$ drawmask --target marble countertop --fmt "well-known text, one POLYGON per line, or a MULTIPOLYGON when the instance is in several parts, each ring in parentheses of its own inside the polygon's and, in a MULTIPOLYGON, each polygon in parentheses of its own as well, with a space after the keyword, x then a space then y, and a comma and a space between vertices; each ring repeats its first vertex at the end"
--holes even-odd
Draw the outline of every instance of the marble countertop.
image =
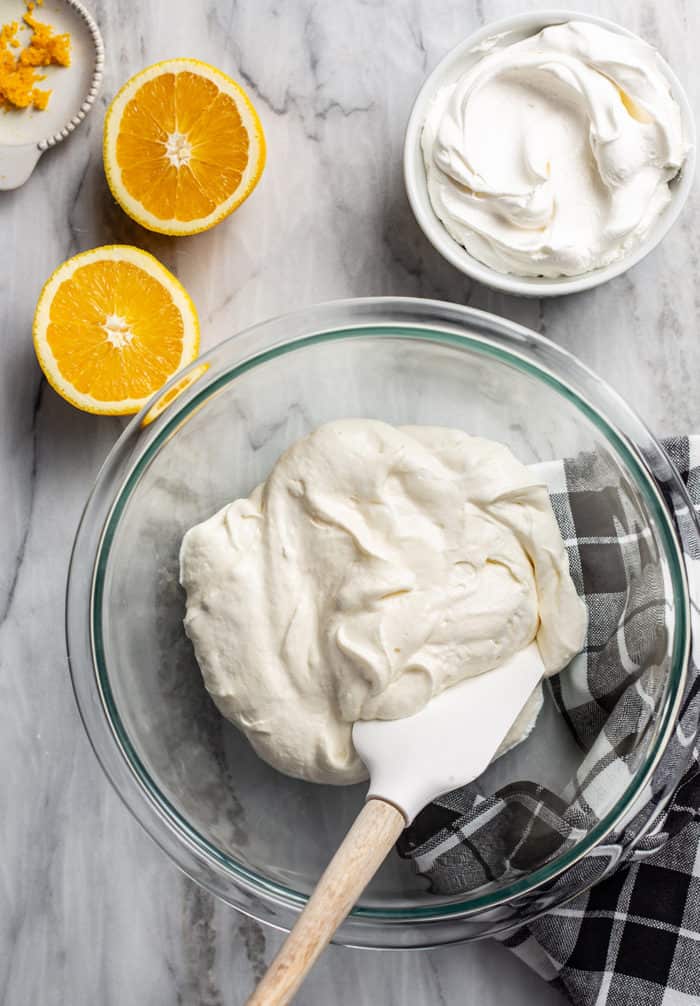
MULTIPOLYGON (((403 131, 413 97, 426 74, 450 46, 489 20, 521 10, 550 6, 528 0, 360 0, 326 4, 308 0, 148 0, 96 0, 90 4, 104 34, 107 53, 105 85, 98 107, 72 138, 45 157, 24 189, 0 195, 0 488, 2 540, 0 571, 0 993, 2 1006, 172 1003, 239 1006, 279 945, 281 936, 230 911, 181 875, 131 818, 101 773, 82 730, 70 688, 63 638, 64 582, 72 538, 91 482, 124 422, 82 415, 60 400, 40 377, 31 344, 31 315, 43 280, 67 256, 98 245, 121 242, 145 246, 180 276, 200 309, 205 349, 256 320, 335 297, 394 294, 442 298, 491 310, 543 332, 604 375, 660 435, 700 429, 700 406, 695 387, 700 361, 699 205, 697 192, 663 245, 630 273, 590 293, 548 302, 510 298, 475 285, 440 259, 418 232, 404 195, 400 164, 403 131), (268 166, 258 191, 231 219, 206 235, 179 241, 147 233, 127 219, 109 196, 102 169, 101 132, 104 107, 127 76, 151 62, 176 55, 194 55, 221 67, 246 85, 262 116, 269 147, 268 166)), ((304 1006, 380 1003, 384 1006, 448 1006, 470 1002, 486 1006, 552 1006, 563 1001, 498 945, 483 943, 426 952, 376 954, 331 948, 298 998, 304 1006)), ((580 0, 579 8, 618 20, 659 46, 699 107, 700 4, 693 0, 580 0)))

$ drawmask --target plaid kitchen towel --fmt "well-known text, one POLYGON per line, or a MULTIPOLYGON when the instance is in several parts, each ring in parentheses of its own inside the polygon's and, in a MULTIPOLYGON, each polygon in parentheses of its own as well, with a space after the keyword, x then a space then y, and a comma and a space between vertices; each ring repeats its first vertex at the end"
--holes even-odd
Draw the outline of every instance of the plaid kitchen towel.
MULTIPOLYGON (((569 555, 571 573, 589 608, 590 624, 585 650, 562 677, 546 683, 582 758, 568 788, 559 796, 539 782, 524 780, 485 796, 476 782, 430 804, 403 836, 398 850, 428 878, 435 893, 458 894, 497 880, 516 880, 573 847, 609 809, 608 793, 621 792, 645 756, 647 731, 653 729, 655 700, 664 686, 668 596, 653 537, 643 523, 634 492, 601 457, 593 454, 540 466, 569 555)), ((695 599, 700 598, 700 543, 693 514, 665 471, 654 473, 673 511, 684 553, 690 588, 695 651, 691 658, 677 725, 644 794, 616 832, 573 868, 579 881, 596 886, 513 932, 513 910, 509 910, 506 945, 579 1006, 684 1006, 700 1003, 700 775, 697 734, 700 715, 699 628, 695 599)), ((663 444, 681 474, 693 508, 700 513, 700 437, 670 440, 663 444)), ((521 900, 524 918, 558 904, 572 886, 571 871, 521 900)))

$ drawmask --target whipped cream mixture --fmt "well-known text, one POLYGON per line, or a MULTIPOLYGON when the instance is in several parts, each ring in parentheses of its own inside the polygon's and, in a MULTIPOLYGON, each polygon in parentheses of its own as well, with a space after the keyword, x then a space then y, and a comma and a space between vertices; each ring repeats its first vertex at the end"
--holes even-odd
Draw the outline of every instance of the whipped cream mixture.
MULTIPOLYGON (((583 645, 587 614, 570 578, 567 557, 546 490, 504 445, 445 428, 391 426, 367 419, 332 422, 294 444, 281 456, 264 484, 187 532, 181 548, 181 581, 187 592, 186 631, 192 640, 207 688, 223 714, 243 730, 259 755, 282 772, 320 783, 354 783, 367 775, 352 745, 351 730, 355 720, 408 717, 457 681, 491 670, 535 639, 548 674, 561 670, 583 645)), ((526 734, 540 703, 536 694, 503 747, 511 746, 526 734)))
POLYGON ((449 233, 475 257, 500 272, 526 276, 574 276, 614 262, 640 243, 671 199, 668 182, 678 174, 687 152, 679 106, 672 96, 657 52, 648 44, 590 23, 573 21, 548 27, 535 36, 510 44, 503 38, 455 82, 439 91, 429 110, 421 138, 431 205, 449 233))

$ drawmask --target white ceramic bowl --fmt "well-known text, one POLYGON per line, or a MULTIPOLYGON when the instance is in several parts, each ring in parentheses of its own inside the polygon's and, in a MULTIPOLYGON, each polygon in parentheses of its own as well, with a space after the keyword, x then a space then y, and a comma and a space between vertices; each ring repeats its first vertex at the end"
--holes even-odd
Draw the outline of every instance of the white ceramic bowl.
MULTIPOLYGON (((71 61, 68 67, 50 66, 42 69, 47 81, 42 86, 50 88, 52 93, 47 109, 40 112, 30 108, 17 112, 0 113, 0 191, 18 188, 28 180, 43 153, 61 142, 73 133, 93 107, 102 85, 104 62, 104 44, 95 20, 79 0, 50 0, 36 12, 39 21, 49 23, 57 34, 69 33, 71 40, 71 61)), ((0 23, 21 19, 26 10, 23 0, 0 0, 0 23)))
POLYGON ((407 194, 417 221, 429 241, 447 260, 468 276, 494 288, 511 294, 536 297, 556 296, 590 289, 619 275, 644 258, 662 239, 676 220, 687 198, 694 180, 696 153, 696 132, 694 119, 686 93, 670 67, 662 60, 662 65, 675 99, 680 107, 690 148, 682 171, 670 184, 673 198, 643 241, 628 254, 612 264, 577 276, 556 278, 524 277, 499 272, 470 255, 447 231, 433 209, 429 198, 421 144, 421 134, 430 104, 439 90, 454 81, 484 55, 477 48, 493 36, 506 34, 515 42, 537 33, 546 26, 572 20, 592 22, 622 35, 637 37, 626 29, 606 19, 585 13, 558 9, 550 9, 516 15, 490 23, 466 39, 446 55, 426 80, 415 101, 407 127, 404 148, 404 174, 407 194))

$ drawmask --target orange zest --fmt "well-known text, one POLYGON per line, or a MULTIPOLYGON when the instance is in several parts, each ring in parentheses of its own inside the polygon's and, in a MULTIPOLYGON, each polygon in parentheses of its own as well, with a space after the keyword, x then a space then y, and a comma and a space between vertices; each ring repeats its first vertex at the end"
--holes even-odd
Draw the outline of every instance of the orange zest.
POLYGON ((0 107, 21 109, 31 106, 38 110, 46 109, 52 90, 37 88, 37 84, 45 79, 45 75, 38 72, 38 68, 53 65, 66 67, 70 65, 70 34, 55 34, 51 26, 38 21, 34 15, 34 3, 28 2, 22 25, 16 20, 0 27, 0 107), (18 33, 25 27, 31 29, 32 35, 27 45, 23 48, 18 33))

